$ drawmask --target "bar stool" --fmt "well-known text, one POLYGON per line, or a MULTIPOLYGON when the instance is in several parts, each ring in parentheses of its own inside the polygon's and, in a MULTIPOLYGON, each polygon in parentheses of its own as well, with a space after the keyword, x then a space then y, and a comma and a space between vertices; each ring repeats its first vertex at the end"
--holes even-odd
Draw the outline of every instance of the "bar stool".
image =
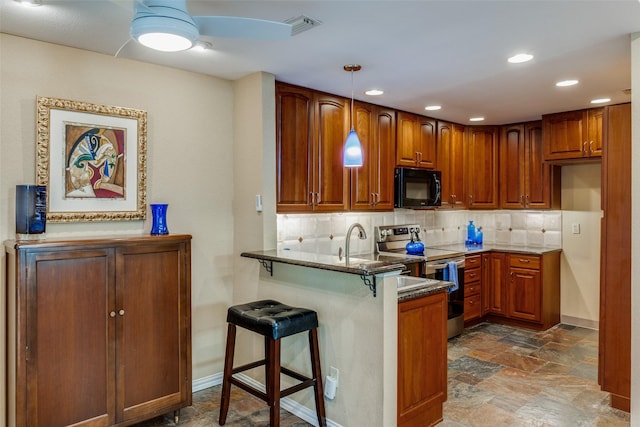
POLYGON ((270 406, 270 427, 279 427, 280 417, 280 399, 308 387, 314 387, 315 403, 319 426, 326 426, 326 421, 317 331, 318 324, 317 313, 309 309, 292 307, 273 300, 263 300, 229 307, 227 316, 228 328, 219 420, 221 426, 225 424, 230 401, 230 390, 232 384, 265 401, 270 406), (309 345, 311 358, 312 378, 281 366, 281 338, 299 333, 309 331, 309 345), (265 358, 233 369, 236 331, 236 326, 250 330, 265 337, 265 358), (232 375, 245 371, 265 364, 266 384, 266 393, 261 391, 237 378, 232 375), (280 373, 285 374, 301 382, 284 390, 280 390, 280 373))

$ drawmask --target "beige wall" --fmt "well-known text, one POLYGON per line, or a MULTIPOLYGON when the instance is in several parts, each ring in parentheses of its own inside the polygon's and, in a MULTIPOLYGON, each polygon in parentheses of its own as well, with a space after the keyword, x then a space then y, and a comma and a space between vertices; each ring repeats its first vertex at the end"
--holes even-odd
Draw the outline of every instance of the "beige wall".
POLYGON ((562 243, 563 251, 561 259, 561 314, 563 322, 597 329, 599 318, 600 233, 601 205, 601 164, 567 165, 562 167, 562 243), (580 224, 580 234, 574 234, 572 230, 573 224, 580 224))
MULTIPOLYGON (((167 219, 170 232, 192 234, 193 378, 198 379, 221 371, 223 358, 221 335, 226 307, 232 302, 234 250, 233 181, 234 136, 234 87, 231 82, 212 77, 25 39, 0 33, 0 240, 14 237, 15 185, 35 182, 35 101, 37 95, 142 109, 148 112, 148 139, 147 202, 168 202, 169 206, 167 219)), ((48 236, 73 234, 86 235, 101 233, 149 233, 151 220, 143 221, 60 224, 47 224, 48 236)), ((0 290, 0 329, 4 331, 4 269, 0 290)), ((2 341, 0 366, 4 367, 4 339, 2 341)), ((5 377, 1 377, 0 386, 4 387, 5 377)), ((5 261, 3 254, 0 265, 4 268, 5 261)))

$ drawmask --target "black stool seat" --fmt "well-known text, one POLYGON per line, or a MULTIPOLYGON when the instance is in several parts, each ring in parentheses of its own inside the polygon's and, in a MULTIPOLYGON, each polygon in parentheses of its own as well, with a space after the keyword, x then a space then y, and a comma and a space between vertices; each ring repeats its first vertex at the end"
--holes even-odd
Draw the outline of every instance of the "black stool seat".
POLYGON ((318 327, 318 319, 315 311, 304 308, 291 307, 274 300, 263 300, 229 307, 227 318, 227 322, 231 323, 275 340, 302 332, 310 330, 318 327))
POLYGON ((236 386, 267 402, 270 408, 269 425, 273 427, 279 427, 280 419, 280 399, 309 387, 313 387, 318 425, 322 427, 326 427, 326 419, 323 395, 322 377, 318 341, 318 317, 315 311, 304 308, 291 307, 274 300, 262 300, 229 307, 227 315, 228 327, 219 419, 219 426, 225 424, 231 397, 231 385, 236 386), (308 331, 308 337, 312 375, 308 376, 281 366, 281 338, 308 331), (236 334, 236 327, 241 327, 264 336, 265 358, 237 367, 233 367, 236 334), (265 391, 260 390, 242 378, 234 375, 260 366, 265 366, 265 391), (300 382, 281 391, 280 374, 284 374, 300 382))

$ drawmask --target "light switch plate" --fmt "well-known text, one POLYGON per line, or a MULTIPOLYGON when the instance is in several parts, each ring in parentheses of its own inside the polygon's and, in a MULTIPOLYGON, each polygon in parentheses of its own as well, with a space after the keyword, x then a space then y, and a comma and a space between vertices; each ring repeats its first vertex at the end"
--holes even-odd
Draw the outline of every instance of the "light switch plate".
POLYGON ((580 234, 580 224, 578 223, 573 223, 572 226, 572 234, 580 234))

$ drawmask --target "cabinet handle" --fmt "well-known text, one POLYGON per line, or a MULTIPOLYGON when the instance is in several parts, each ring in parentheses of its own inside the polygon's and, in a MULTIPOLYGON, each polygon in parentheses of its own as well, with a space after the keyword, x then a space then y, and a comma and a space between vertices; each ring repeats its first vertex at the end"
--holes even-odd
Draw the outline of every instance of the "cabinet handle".
POLYGON ((590 141, 589 144, 589 154, 591 155, 593 152, 593 141, 590 141))
POLYGON ((473 305, 474 303, 473 299, 472 301, 471 299, 469 302, 470 305, 473 305))
POLYGON ((471 277, 475 277, 477 275, 474 273, 469 273, 470 278, 471 277))
POLYGON ((111 311, 109 314, 112 318, 116 316, 116 315, 115 311, 111 311))
POLYGON ((315 193, 313 192, 311 192, 309 193, 310 197, 310 203, 308 203, 312 206, 314 205, 315 193))
POLYGON ((379 204, 380 200, 380 194, 378 193, 374 193, 375 195, 375 205, 379 204))
POLYGON ((122 316, 126 313, 125 312, 122 308, 121 311, 120 309, 118 313, 121 317, 122 316))
POLYGON ((582 154, 583 156, 586 155, 587 151, 587 148, 586 147, 588 143, 587 141, 584 141, 582 147, 582 154))
POLYGON ((530 197, 527 193, 526 197, 525 206, 528 207, 529 205, 529 201, 530 197))
POLYGON ((521 204, 523 207, 526 206, 525 197, 525 195, 521 195, 521 204))
POLYGON ((524 263, 528 263, 531 261, 528 259, 519 259, 520 262, 524 263))
POLYGON ((320 193, 318 191, 316 194, 316 205, 319 205, 321 201, 320 193))

